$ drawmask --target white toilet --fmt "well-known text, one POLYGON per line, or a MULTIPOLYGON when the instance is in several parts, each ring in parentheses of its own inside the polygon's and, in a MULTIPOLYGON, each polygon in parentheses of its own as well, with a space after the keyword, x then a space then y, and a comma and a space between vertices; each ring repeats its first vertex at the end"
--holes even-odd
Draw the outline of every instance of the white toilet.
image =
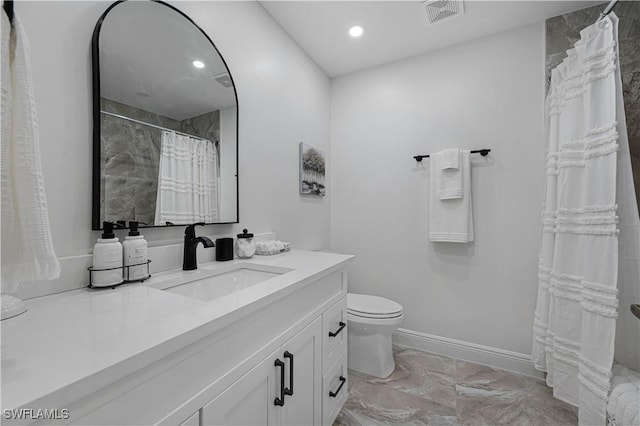
POLYGON ((392 334, 401 324, 403 317, 403 306, 386 298, 369 295, 350 293, 347 296, 348 346, 348 368, 381 378, 386 378, 394 371, 395 365, 392 350, 392 334))

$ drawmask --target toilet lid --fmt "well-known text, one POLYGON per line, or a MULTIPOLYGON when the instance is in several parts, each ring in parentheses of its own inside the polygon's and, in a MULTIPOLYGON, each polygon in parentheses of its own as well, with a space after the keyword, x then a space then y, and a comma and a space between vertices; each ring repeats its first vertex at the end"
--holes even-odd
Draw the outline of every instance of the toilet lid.
POLYGON ((380 318, 396 317, 402 313, 403 307, 399 304, 386 298, 370 295, 350 293, 347 296, 347 310, 352 313, 358 316, 380 318))

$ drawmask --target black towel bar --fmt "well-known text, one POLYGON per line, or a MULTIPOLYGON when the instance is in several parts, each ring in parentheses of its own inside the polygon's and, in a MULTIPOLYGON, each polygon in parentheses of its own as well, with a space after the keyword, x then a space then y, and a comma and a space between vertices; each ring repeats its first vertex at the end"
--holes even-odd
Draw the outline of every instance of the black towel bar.
MULTIPOLYGON (((472 150, 469 152, 474 153, 479 153, 483 156, 486 156, 492 150, 490 149, 481 149, 479 150, 472 150)), ((421 162, 423 158, 427 158, 431 156, 429 155, 417 155, 413 157, 416 161, 421 162)))

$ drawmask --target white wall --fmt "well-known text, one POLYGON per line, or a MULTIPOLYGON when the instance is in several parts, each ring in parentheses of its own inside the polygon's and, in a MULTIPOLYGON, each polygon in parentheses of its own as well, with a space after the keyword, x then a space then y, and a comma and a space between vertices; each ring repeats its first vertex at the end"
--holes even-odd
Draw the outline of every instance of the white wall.
MULTIPOLYGON (((174 5, 188 15, 210 36, 227 62, 237 87, 239 102, 239 139, 240 225, 212 225, 198 230, 198 234, 218 236, 238 233, 244 226, 255 232, 275 231, 280 239, 291 241, 296 248, 313 249, 329 246, 330 194, 322 200, 308 200, 298 195, 298 142, 305 141, 329 152, 330 81, 256 2, 198 2, 174 1, 174 5)), ((16 15, 23 21, 31 46, 32 75, 39 121, 43 167, 55 250, 59 258, 89 254, 99 233, 91 230, 91 182, 92 110, 90 40, 96 21, 111 2, 78 2, 32 1, 16 3, 16 15)), ((183 228, 149 229, 143 232, 152 246, 182 241, 183 228)))
POLYGON ((405 319, 402 328, 521 353, 530 353, 531 327, 537 292, 537 258, 540 212, 543 188, 544 140, 543 120, 544 54, 543 24, 536 24, 406 60, 337 78, 332 81, 331 137, 333 184, 331 241, 333 249, 355 254, 356 260, 350 271, 350 291, 374 294, 391 298, 404 305, 405 319), (430 153, 448 147, 493 149, 488 160, 475 155, 472 176, 475 229, 475 244, 429 243, 427 236, 428 158, 421 165, 412 160, 413 155, 430 153))
MULTIPOLYGON (((397 63, 338 78, 332 83, 255 2, 174 2, 175 5, 194 19, 212 38, 228 64, 237 87, 240 106, 240 224, 209 226, 198 233, 216 236, 235 234, 246 226, 254 232, 275 231, 280 239, 292 241, 295 247, 312 249, 329 246, 330 230, 332 248, 358 255, 350 281, 351 290, 388 296, 405 305, 405 328, 528 354, 536 289, 536 263, 544 149, 542 124, 543 84, 543 25, 523 28, 397 63), (428 160, 418 167, 410 156, 453 146, 494 149, 488 163, 478 162, 473 170, 476 241, 473 245, 433 245, 426 240, 428 160), (298 196, 298 142, 314 144, 330 155, 326 198, 307 198, 298 196), (329 147, 330 117, 332 143, 329 147)), ((86 272, 82 268, 98 233, 91 230, 91 81, 90 40, 95 22, 110 2, 43 2, 17 2, 16 14, 22 19, 31 43, 32 72, 39 118, 43 164, 55 248, 59 257, 81 256, 81 260, 62 263, 65 279, 53 284, 53 290, 85 285, 86 272)), ((181 241, 183 229, 148 229, 143 232, 153 247, 181 241)), ((153 250, 157 260, 180 256, 179 248, 172 246, 166 253, 153 250)))
POLYGON ((236 146, 237 140, 237 111, 235 107, 220 109, 220 143, 219 148, 221 155, 220 170, 221 184, 219 197, 220 201, 220 213, 221 222, 232 222, 236 220, 237 212, 236 170, 237 160, 236 146))

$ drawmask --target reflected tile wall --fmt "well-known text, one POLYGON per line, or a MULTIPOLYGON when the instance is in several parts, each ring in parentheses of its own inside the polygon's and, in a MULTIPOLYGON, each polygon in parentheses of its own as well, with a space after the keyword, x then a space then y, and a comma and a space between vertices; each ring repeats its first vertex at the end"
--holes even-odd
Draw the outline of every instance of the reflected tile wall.
MULTIPOLYGON (((640 207, 640 2, 634 1, 619 1, 614 10, 619 19, 619 54, 626 118, 637 199, 640 207)), ((546 21, 546 77, 549 82, 550 71, 564 59, 566 50, 572 47, 575 42, 580 39, 580 30, 595 22, 606 5, 603 4, 551 18, 546 21)))
POLYGON ((186 119, 180 123, 182 132, 189 134, 198 136, 213 142, 219 141, 220 137, 220 114, 219 109, 202 115, 186 119))
MULTIPOLYGON (((155 212, 161 144, 161 130, 125 119, 102 114, 101 121, 101 144, 102 148, 101 169, 101 221, 134 220, 153 225, 155 218, 155 212)), ((104 98, 101 101, 102 110, 210 140, 218 140, 220 129, 219 111, 215 111, 180 121, 104 98)))

